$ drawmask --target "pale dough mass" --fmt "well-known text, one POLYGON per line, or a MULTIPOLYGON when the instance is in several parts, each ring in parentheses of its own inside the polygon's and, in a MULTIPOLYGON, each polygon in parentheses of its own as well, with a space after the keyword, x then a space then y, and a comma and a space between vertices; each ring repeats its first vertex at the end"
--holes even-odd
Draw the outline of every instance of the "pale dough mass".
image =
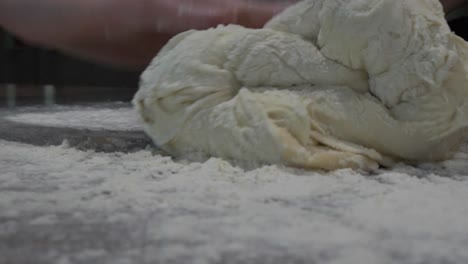
POLYGON ((468 45, 449 30, 439 0, 342 0, 338 1, 308 0, 296 4, 274 18, 262 29, 249 29, 234 25, 222 26, 204 31, 189 31, 174 37, 157 56, 141 76, 140 88, 133 101, 144 121, 145 129, 159 147, 177 156, 200 151, 213 156, 273 164, 277 163, 310 169, 326 169, 351 168, 372 169, 379 165, 390 166, 396 161, 418 162, 440 160, 450 157, 464 139, 468 121, 468 45))

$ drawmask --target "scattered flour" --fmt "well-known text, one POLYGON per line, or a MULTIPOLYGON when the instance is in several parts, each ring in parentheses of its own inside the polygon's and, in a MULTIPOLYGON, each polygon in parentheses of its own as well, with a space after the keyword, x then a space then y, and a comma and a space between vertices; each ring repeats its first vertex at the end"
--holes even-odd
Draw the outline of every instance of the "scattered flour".
POLYGON ((61 127, 84 129, 82 128, 91 129, 108 130, 131 131, 141 130, 141 122, 135 111, 132 110, 127 107, 121 107, 113 109, 98 109, 90 107, 86 109, 72 110, 53 112, 41 112, 37 113, 33 112, 12 115, 5 118, 6 120, 40 126, 61 127), (116 120, 121 120, 117 122, 116 120))
POLYGON ((32 257, 37 244, 33 240, 15 244, 3 244, 25 235, 35 237, 41 234, 52 238, 50 247, 45 250, 39 247, 36 257, 46 263, 57 263, 68 258, 71 264, 81 260, 104 263, 136 263, 344 263, 467 263, 468 232, 465 225, 468 214, 468 169, 463 166, 468 162, 466 155, 458 154, 459 158, 440 164, 433 164, 431 169, 400 166, 391 171, 383 170, 371 175, 345 169, 327 173, 304 171, 278 166, 267 166, 247 171, 215 158, 202 163, 178 161, 143 150, 135 153, 97 153, 93 151, 79 151, 67 146, 39 147, 0 140, 0 242, 0 248, 9 248, 3 257, 16 250, 27 250, 32 257), (71 246, 87 237, 91 241, 78 248, 71 246), (104 216, 91 231, 97 215, 104 216), (125 229, 112 231, 120 223, 125 223, 125 229), (112 250, 111 244, 118 244, 121 250, 112 250), (452 176, 439 176, 437 170, 447 173, 452 176), (54 241, 59 241, 65 248, 54 246, 54 241), (109 229, 108 242, 102 232, 109 229), (85 227, 76 229, 76 222, 85 227), (94 243, 93 249, 85 245, 94 243))

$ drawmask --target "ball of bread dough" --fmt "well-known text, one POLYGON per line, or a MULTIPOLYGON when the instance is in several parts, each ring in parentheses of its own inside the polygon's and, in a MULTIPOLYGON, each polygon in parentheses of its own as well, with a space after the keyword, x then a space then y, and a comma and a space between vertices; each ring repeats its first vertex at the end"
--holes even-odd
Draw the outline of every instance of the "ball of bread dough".
POLYGON ((140 88, 133 101, 144 122, 145 130, 159 147, 178 157, 199 151, 217 157, 271 164, 281 164, 309 169, 331 169, 348 168, 373 169, 380 165, 389 166, 400 160, 409 162, 432 161, 449 158, 465 138, 465 131, 468 125, 467 44, 452 33, 445 22, 442 7, 437 0, 396 1, 392 0, 348 0, 340 1, 308 0, 296 4, 274 18, 262 29, 250 29, 235 25, 221 26, 203 31, 189 31, 176 36, 161 50, 141 76, 140 88))

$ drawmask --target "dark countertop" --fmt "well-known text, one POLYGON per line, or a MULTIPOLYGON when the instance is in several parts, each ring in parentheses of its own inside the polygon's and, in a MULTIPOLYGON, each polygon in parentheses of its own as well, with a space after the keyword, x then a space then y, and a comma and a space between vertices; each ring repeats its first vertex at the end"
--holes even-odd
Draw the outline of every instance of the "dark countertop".
POLYGON ((305 171, 277 166, 266 166, 246 169, 219 159, 197 162, 173 159, 154 148, 135 122, 129 104, 33 107, 0 110, 0 264, 135 263, 260 263, 264 264, 307 263, 359 264, 366 263, 407 263, 450 264, 467 263, 468 232, 466 228, 468 207, 468 144, 452 159, 443 163, 414 166, 400 165, 390 170, 380 170, 373 173, 345 170, 331 172, 305 171))

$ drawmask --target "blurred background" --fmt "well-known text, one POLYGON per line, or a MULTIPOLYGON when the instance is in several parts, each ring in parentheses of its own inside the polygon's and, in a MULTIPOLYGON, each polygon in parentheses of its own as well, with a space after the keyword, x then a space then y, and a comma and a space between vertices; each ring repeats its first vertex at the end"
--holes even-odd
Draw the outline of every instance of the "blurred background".
MULTIPOLYGON (((138 79, 140 72, 134 71, 129 71, 88 63, 75 58, 64 55, 56 51, 37 48, 23 43, 0 29, 0 108, 10 108, 29 105, 77 104, 86 103, 120 101, 129 102, 138 88, 138 79)), ((464 10, 460 10, 464 12, 455 12, 448 17, 452 30, 464 38, 468 40, 468 21, 465 16, 468 12, 464 10)))
POLYGON ((116 101, 130 101, 137 88, 139 72, 127 71, 88 63, 75 58, 64 55, 53 50, 46 50, 30 46, 13 37, 0 29, 0 108, 40 104, 63 104, 116 101))

